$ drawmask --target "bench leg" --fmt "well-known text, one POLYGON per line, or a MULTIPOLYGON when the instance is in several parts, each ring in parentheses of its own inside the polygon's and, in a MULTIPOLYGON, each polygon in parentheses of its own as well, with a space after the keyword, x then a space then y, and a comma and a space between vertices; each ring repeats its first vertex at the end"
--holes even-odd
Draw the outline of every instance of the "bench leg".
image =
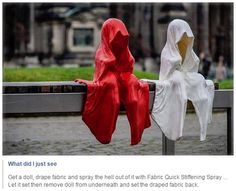
POLYGON ((175 142, 171 140, 169 140, 162 132, 162 154, 165 155, 174 155, 175 153, 175 142))
POLYGON ((227 153, 228 155, 232 155, 234 154, 233 151, 233 141, 234 143, 233 134, 234 134, 233 129, 233 108, 227 108, 227 153))

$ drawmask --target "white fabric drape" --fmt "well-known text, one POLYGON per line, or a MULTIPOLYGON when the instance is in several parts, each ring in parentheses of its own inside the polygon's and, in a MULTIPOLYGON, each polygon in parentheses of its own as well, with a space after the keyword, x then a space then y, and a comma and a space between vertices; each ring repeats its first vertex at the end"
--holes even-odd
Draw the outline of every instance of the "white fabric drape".
POLYGON ((214 94, 214 83, 210 80, 205 80, 201 74, 197 73, 198 71, 199 60, 193 50, 193 42, 194 36, 188 24, 184 20, 176 19, 169 24, 167 32, 167 41, 162 51, 161 56, 160 80, 148 80, 156 83, 156 87, 155 98, 152 113, 152 118, 157 125, 161 128, 166 137, 172 140, 178 140, 182 135, 188 99, 192 102, 199 120, 200 126, 200 140, 202 141, 206 139, 206 135, 208 123, 210 123, 212 118, 212 109, 214 94), (184 60, 183 61, 178 47, 178 43, 182 38, 184 34, 185 34, 192 39, 188 44, 184 60))

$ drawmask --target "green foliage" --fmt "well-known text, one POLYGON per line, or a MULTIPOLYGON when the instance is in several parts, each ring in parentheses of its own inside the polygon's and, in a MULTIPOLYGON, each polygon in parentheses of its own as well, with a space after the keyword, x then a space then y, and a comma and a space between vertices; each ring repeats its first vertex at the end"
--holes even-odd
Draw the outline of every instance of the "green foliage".
MULTIPOLYGON (((4 68, 3 71, 3 81, 6 82, 11 82, 28 81, 32 82, 37 81, 72 81, 76 79, 80 79, 91 80, 93 79, 94 68, 92 67, 69 68, 56 67, 44 67, 40 68, 4 68)), ((139 71, 134 71, 135 76, 140 79, 154 79, 154 80, 158 79, 158 75, 154 73, 145 72, 139 71)), ((224 80, 220 82, 219 81, 219 85, 220 89, 233 89, 233 80, 231 79, 227 79, 229 80, 224 80)))
POLYGON ((4 68, 3 77, 3 81, 11 82, 26 81, 32 81, 30 82, 37 81, 72 81, 78 78, 82 79, 91 80, 92 80, 93 76, 94 68, 90 67, 72 68, 64 68, 56 67, 50 68, 44 67, 42 68, 4 68))
MULTIPOLYGON (((69 68, 67 68, 57 67, 53 68, 46 67, 42 68, 4 68, 3 77, 3 81, 8 82, 29 81, 33 82, 34 81, 72 81, 75 79, 79 79, 92 80, 93 78, 94 68, 92 67, 69 68)), ((158 79, 158 75, 157 74, 138 71, 134 71, 135 75, 140 79, 142 78, 151 79, 158 79)))
POLYGON ((233 80, 232 79, 229 79, 221 81, 219 83, 219 88, 222 89, 233 89, 233 80))
POLYGON ((134 75, 139 79, 150 79, 155 80, 159 79, 159 76, 155 73, 146 72, 138 71, 134 71, 134 75))

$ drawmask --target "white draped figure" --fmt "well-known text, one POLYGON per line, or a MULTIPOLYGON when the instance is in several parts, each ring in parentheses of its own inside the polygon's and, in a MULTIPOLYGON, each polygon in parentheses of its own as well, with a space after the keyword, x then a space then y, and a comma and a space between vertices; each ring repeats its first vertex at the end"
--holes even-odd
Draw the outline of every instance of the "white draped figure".
POLYGON ((156 85, 155 99, 152 112, 152 118, 161 129, 167 138, 171 140, 176 140, 181 137, 183 128, 187 105, 187 99, 192 102, 199 120, 200 126, 200 139, 201 141, 205 140, 208 123, 210 123, 212 118, 212 107, 214 95, 214 83, 210 80, 205 80, 203 76, 198 73, 199 58, 196 55, 193 50, 193 46, 194 36, 187 22, 179 19, 175 19, 169 24, 167 34, 167 41, 162 51, 161 56, 160 79, 159 81, 154 81, 156 85))

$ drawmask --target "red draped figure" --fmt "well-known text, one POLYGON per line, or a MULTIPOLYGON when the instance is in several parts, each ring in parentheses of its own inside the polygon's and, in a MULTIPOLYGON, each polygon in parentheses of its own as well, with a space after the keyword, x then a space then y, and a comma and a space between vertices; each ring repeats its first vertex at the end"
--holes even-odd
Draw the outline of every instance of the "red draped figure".
POLYGON ((129 34, 123 22, 117 19, 112 18, 105 21, 102 27, 101 38, 100 44, 96 52, 95 61, 95 68, 94 79, 92 82, 83 80, 76 80, 76 82, 82 82, 87 84, 87 96, 85 105, 82 116, 83 120, 100 143, 107 144, 111 141, 112 135, 115 129, 116 123, 120 108, 121 103, 124 105, 130 125, 131 131, 131 145, 138 144, 141 140, 144 129, 150 126, 149 107, 149 88, 147 83, 138 80, 132 73, 133 71, 134 59, 128 48, 128 44, 129 34))

